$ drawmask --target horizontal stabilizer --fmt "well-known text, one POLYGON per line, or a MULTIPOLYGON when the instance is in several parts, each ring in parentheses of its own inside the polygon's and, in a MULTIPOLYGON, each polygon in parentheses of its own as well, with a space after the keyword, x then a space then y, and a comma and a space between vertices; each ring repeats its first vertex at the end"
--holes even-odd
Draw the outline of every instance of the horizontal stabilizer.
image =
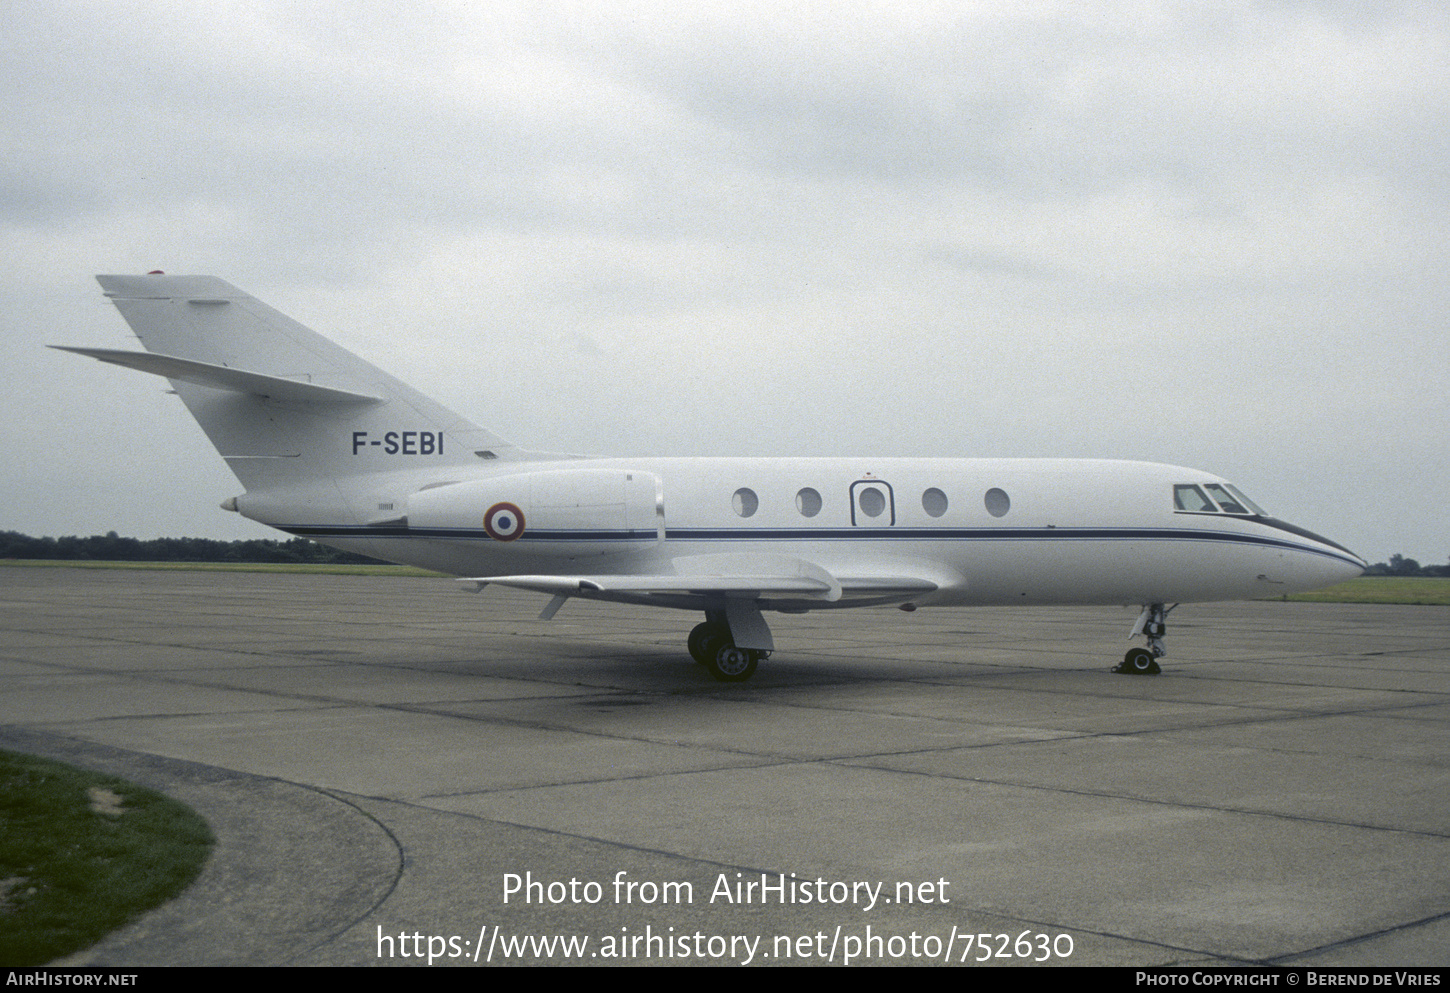
POLYGON ((379 403, 384 398, 319 385, 311 382, 288 379, 156 353, 63 346, 48 346, 57 349, 91 357, 101 361, 161 376, 169 379, 219 390, 248 394, 281 401, 311 403, 379 403))

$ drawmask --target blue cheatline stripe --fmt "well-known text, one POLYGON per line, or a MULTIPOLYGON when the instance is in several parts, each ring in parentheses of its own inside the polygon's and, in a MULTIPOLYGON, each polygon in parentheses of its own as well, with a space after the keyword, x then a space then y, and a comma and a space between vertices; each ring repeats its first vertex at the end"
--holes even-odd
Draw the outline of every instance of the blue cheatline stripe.
MULTIPOLYGON (((1327 547, 1316 547, 1274 536, 1182 528, 853 528, 668 528, 665 540, 682 541, 794 542, 815 541, 1057 542, 1064 541, 1186 541, 1252 545, 1311 553, 1362 566, 1357 558, 1327 547)), ((395 525, 361 526, 291 525, 277 528, 299 536, 317 538, 398 538, 495 542, 482 528, 413 528, 395 525)), ((532 543, 575 542, 618 542, 655 541, 658 533, 652 529, 530 529, 509 545, 525 549, 532 543)))

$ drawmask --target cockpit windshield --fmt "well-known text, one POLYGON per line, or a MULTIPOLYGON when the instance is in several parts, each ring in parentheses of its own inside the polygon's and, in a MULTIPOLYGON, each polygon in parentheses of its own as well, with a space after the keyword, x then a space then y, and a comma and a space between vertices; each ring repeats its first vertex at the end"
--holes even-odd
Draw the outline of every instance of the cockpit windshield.
POLYGON ((1190 484, 1176 484, 1174 488, 1174 506, 1176 511, 1189 512, 1218 512, 1216 507, 1198 486, 1190 484))
POLYGON ((1174 489, 1174 507, 1176 512, 1195 513, 1221 513, 1245 516, 1268 516, 1264 510, 1245 496, 1239 489, 1231 484, 1205 483, 1203 484, 1175 484, 1174 489))

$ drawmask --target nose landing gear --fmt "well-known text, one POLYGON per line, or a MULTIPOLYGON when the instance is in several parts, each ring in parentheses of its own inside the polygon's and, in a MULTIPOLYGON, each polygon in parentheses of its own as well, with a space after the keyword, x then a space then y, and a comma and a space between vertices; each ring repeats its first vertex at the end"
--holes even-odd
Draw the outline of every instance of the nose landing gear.
POLYGON ((1146 675, 1155 675, 1160 673, 1161 669, 1151 651, 1140 647, 1128 650, 1123 661, 1111 671, 1121 674, 1146 675))
POLYGON ((1147 638, 1147 647, 1132 648, 1126 654, 1122 663, 1113 669, 1114 673, 1139 675, 1157 675, 1162 671, 1156 660, 1167 654, 1163 639, 1166 633, 1166 616, 1176 605, 1167 608, 1161 603, 1145 605, 1129 635, 1130 640, 1141 634, 1147 638))

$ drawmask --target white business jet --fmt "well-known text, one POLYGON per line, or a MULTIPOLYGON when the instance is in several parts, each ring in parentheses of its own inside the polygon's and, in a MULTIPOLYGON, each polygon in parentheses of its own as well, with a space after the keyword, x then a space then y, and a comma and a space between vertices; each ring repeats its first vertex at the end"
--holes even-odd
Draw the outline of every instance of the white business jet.
POLYGON ((588 458, 518 449, 218 278, 156 275, 96 277, 147 350, 65 349, 167 378, 245 488, 221 506, 262 523, 339 548, 448 573, 479 585, 496 584, 548 594, 547 620, 571 597, 694 610, 705 616, 688 637, 689 653, 720 681, 745 681, 775 648, 764 614, 881 605, 901 607, 1070 604, 1143 605, 1129 638, 1145 637, 1114 671, 1139 674, 1159 673, 1168 611, 1181 602, 1250 599, 1314 589, 1362 574, 1366 563, 1340 544, 1270 516, 1226 480, 1198 470, 1140 462, 1050 459, 714 458, 588 458))

